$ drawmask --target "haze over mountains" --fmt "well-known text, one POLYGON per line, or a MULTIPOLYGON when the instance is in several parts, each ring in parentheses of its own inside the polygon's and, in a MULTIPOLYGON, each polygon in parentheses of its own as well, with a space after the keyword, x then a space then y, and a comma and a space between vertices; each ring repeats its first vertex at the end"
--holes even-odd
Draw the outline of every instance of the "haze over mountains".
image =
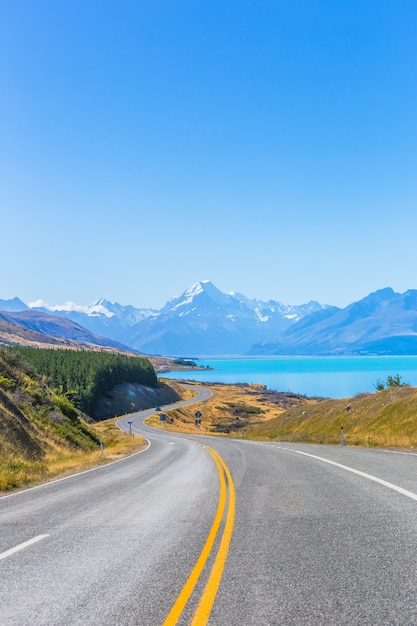
POLYGON ((313 301, 301 306, 290 306, 271 300, 264 302, 258 299, 249 299, 235 292, 223 293, 209 281, 202 281, 190 287, 179 296, 169 300, 161 310, 139 309, 130 305, 124 306, 101 299, 86 307, 69 303, 52 307, 40 301, 27 305, 18 298, 0 301, 1 319, 7 318, 8 323, 22 324, 33 331, 48 334, 52 324, 54 335, 58 337, 60 322, 66 339, 77 339, 87 330, 99 343, 104 338, 143 353, 170 356, 259 355, 295 355, 299 356, 357 354, 417 354, 417 290, 411 290, 399 295, 390 288, 380 290, 342 309, 313 301))

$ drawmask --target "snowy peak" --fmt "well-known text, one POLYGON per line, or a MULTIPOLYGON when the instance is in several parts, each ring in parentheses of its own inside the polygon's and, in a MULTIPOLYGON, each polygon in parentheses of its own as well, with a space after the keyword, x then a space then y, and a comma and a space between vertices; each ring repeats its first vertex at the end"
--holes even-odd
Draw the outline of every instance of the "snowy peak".
POLYGON ((210 298, 214 300, 221 298, 225 295, 210 282, 211 281, 206 280, 192 285, 185 290, 182 295, 178 297, 179 300, 185 303, 192 301, 196 298, 205 295, 210 298))
POLYGON ((80 313, 89 316, 105 315, 107 317, 111 317, 113 314, 106 308, 104 300, 99 300, 90 304, 89 306, 78 305, 70 301, 63 304, 54 305, 50 305, 42 300, 37 300, 28 304, 30 308, 43 311, 55 313, 80 313))
POLYGON ((135 324, 149 316, 157 313, 157 311, 152 309, 139 309, 131 305, 121 305, 118 303, 113 303, 102 298, 89 305, 89 315, 104 315, 108 317, 112 317, 114 316, 130 325, 135 324))
MULTIPOLYGON (((291 307, 272 300, 265 302, 258 299, 250 299, 243 295, 235 292, 223 293, 209 281, 202 281, 188 287, 181 295, 168 301, 158 316, 151 317, 136 325, 133 338, 135 347, 143 352, 170 355, 197 355, 245 354, 254 343, 279 336, 300 319, 316 308, 314 305, 303 305, 303 307, 291 307)), ((320 309, 325 308, 317 304, 320 309)))
POLYGON ((164 314, 175 311, 183 315, 189 313, 197 308, 202 309, 206 309, 212 307, 225 306, 229 300, 229 296, 222 292, 209 281, 205 280, 192 285, 179 296, 169 300, 161 312, 164 314))
POLYGON ((278 301, 270 300, 266 302, 259 299, 249 299, 243 295, 235 292, 230 292, 229 295, 235 298, 246 307, 254 311, 259 321, 265 323, 274 318, 283 318, 288 320, 292 323, 299 321, 304 317, 312 313, 327 307, 327 305, 322 305, 315 301, 312 301, 304 305, 295 306, 293 305, 285 305, 278 301))
POLYGON ((84 305, 78 305, 72 302, 67 302, 63 304, 54 305, 50 305, 42 300, 39 300, 29 303, 29 307, 33 309, 72 317, 79 314, 91 318, 111 318, 116 317, 125 321, 130 325, 135 323, 156 312, 155 310, 138 309, 130 305, 124 306, 117 303, 112 303, 104 298, 100 298, 86 306, 84 305))
MULTIPOLYGON (((134 333, 134 345, 144 351, 169 355, 234 354, 243 354, 255 342, 280 335, 316 307, 308 305, 301 307, 286 306, 272 300, 265 302, 258 299, 251 300, 242 294, 234 292, 222 293, 211 281, 201 281, 190 286, 181 295, 169 300, 159 313, 136 325, 134 333)), ((318 309, 324 308, 317 304, 318 309)))

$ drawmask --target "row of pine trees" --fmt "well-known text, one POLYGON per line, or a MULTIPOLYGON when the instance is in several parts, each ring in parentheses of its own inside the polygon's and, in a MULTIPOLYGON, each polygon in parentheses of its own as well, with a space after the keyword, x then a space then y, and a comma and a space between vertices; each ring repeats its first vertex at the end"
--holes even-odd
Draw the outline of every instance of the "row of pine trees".
POLYGON ((71 399, 75 406, 88 415, 93 417, 98 400, 112 390, 116 385, 124 383, 135 383, 152 387, 156 387, 157 379, 153 366, 148 359, 124 354, 82 350, 32 348, 16 346, 6 349, 27 364, 39 375, 46 377, 49 385, 71 399))

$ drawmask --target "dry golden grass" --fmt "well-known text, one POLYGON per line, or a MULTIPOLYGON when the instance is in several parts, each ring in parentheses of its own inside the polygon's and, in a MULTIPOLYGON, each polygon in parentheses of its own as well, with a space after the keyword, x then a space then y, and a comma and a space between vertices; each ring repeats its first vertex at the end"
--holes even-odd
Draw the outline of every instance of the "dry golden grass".
POLYGON ((249 432, 249 437, 256 439, 272 439, 286 441, 299 441, 315 443, 336 444, 341 442, 342 426, 346 445, 350 445, 395 448, 411 448, 417 446, 417 389, 413 387, 397 387, 375 393, 361 394, 349 399, 337 400, 325 400, 288 410, 277 419, 259 426, 249 432))
POLYGON ((347 445, 380 447, 406 449, 417 447, 417 388, 407 386, 390 388, 379 392, 360 394, 352 398, 339 400, 328 399, 316 400, 288 394, 272 394, 261 385, 236 385, 205 384, 214 394, 208 401, 169 411, 166 423, 161 422, 157 412, 147 422, 158 428, 191 434, 220 434, 259 440, 275 440, 329 444, 340 444, 343 425, 344 440, 347 445), (195 414, 198 409, 202 414, 200 427, 195 424, 195 414))
POLYGON ((213 394, 208 400, 168 411, 166 423, 160 421, 160 414, 156 413, 147 420, 148 424, 157 428, 192 434, 229 434, 233 436, 244 436, 245 431, 257 424, 263 423, 280 415, 288 405, 298 406, 302 403, 309 402, 304 398, 290 394, 278 394, 267 391, 264 385, 240 384, 233 385, 219 384, 204 384, 213 394), (195 423, 197 410, 202 413, 200 426, 195 423))
POLYGON ((65 472, 71 473, 113 461, 138 451, 145 447, 146 442, 142 437, 121 431, 116 425, 118 418, 114 418, 93 425, 89 424, 89 428, 96 432, 97 436, 101 438, 103 442, 103 452, 99 449, 90 453, 68 452, 64 454, 50 455, 47 459, 50 473, 56 472, 61 475, 65 472))
MULTIPOLYGON (((342 425, 346 445, 367 446, 405 449, 417 447, 417 387, 401 387, 388 389, 375 393, 361 394, 353 398, 340 400, 315 400, 289 394, 269 392, 263 385, 237 385, 205 384, 214 393, 208 400, 169 411, 166 423, 160 421, 160 414, 156 413, 146 422, 157 428, 190 434, 215 434, 259 440, 271 440, 331 444, 340 444, 342 425), (195 424, 196 411, 201 411, 201 426, 195 424)), ((119 430, 115 424, 118 417, 88 426, 104 441, 104 456, 99 449, 87 452, 75 452, 58 445, 40 462, 29 462, 17 459, 0 465, 0 491, 26 487, 107 463, 138 451, 146 445, 144 439, 119 430)), ((186 389, 174 381, 168 381, 186 400, 197 393, 186 389)))
POLYGON ((45 482, 99 466, 132 454, 139 451, 145 447, 146 443, 142 437, 123 432, 115 424, 118 418, 114 418, 89 426, 103 442, 103 455, 99 447, 93 451, 76 451, 57 445, 49 452, 41 462, 29 462, 18 459, 0 465, 0 492, 5 492, 13 489, 24 488, 45 482))

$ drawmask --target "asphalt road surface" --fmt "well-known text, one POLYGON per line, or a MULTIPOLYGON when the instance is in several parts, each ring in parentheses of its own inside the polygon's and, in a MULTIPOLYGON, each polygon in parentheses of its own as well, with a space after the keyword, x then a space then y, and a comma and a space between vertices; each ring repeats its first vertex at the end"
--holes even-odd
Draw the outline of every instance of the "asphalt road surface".
POLYGON ((158 625, 182 624, 227 626, 306 625, 417 625, 417 455, 355 448, 252 442, 242 439, 178 435, 149 428, 142 423, 149 410, 123 418, 119 424, 124 430, 143 434, 150 442, 146 450, 129 458, 76 476, 0 498, 0 624, 21 626, 50 625, 158 625))

